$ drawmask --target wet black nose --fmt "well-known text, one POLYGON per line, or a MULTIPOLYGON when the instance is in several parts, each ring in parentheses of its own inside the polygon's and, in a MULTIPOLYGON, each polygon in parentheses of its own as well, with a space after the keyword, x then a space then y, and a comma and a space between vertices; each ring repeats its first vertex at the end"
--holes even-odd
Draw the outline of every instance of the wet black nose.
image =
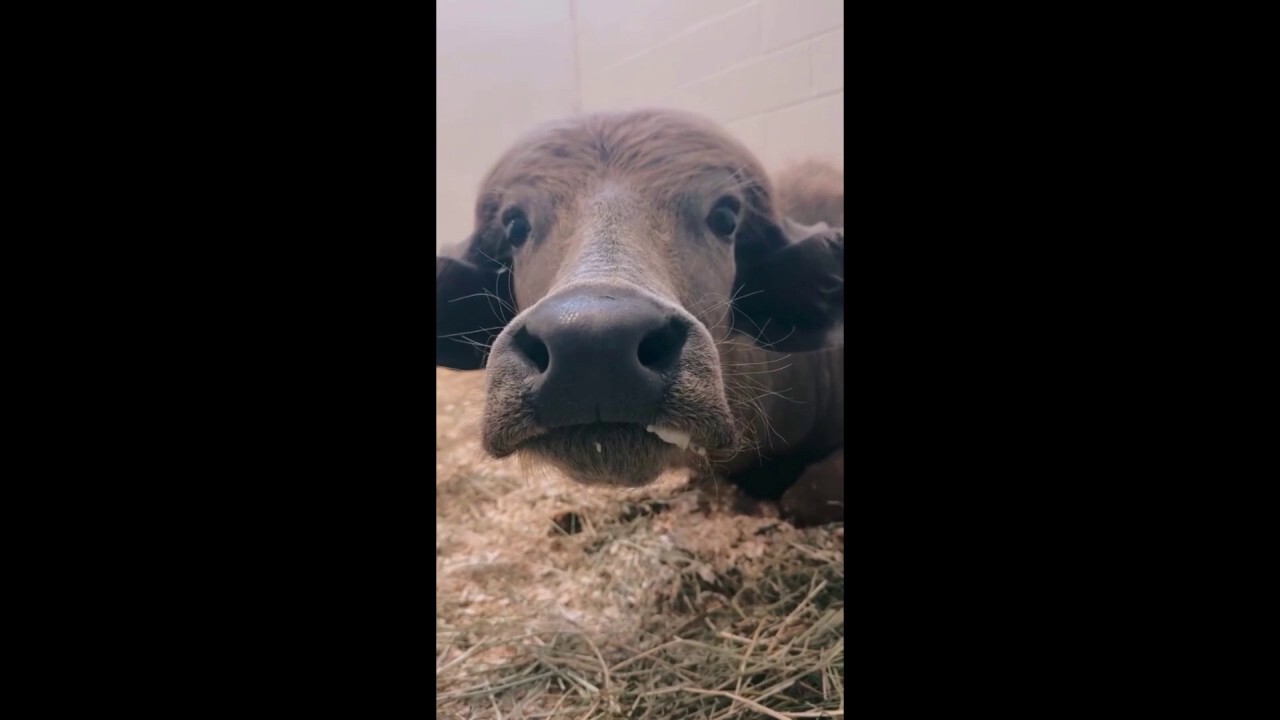
POLYGON ((631 291, 594 289, 546 299, 526 317, 512 337, 511 351, 519 354, 532 380, 533 393, 530 398, 539 423, 550 428, 596 422, 618 422, 653 423, 677 366, 690 328, 684 320, 655 302, 631 291))

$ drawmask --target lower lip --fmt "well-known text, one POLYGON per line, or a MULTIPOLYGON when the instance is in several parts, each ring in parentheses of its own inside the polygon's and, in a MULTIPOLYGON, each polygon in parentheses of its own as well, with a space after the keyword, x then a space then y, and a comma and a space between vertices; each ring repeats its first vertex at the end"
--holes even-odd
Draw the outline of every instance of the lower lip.
MULTIPOLYGON (((527 442, 536 442, 538 438, 542 438, 560 433, 573 433, 577 432, 605 434, 618 432, 624 428, 646 431, 644 435, 667 445, 704 456, 707 452, 706 448, 693 443, 689 432, 659 425, 641 425, 637 423, 592 423, 554 428, 531 439, 527 442)), ((596 453, 603 453, 605 449, 601 440, 588 437, 596 453)))

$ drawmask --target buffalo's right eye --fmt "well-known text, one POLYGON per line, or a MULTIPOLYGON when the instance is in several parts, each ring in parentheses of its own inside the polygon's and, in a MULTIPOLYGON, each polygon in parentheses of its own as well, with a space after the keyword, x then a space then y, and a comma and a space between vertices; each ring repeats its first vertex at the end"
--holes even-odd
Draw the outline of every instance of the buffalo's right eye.
POLYGON ((707 217, 706 222, 709 229, 716 235, 723 238, 727 238, 733 235, 737 228, 741 206, 737 200, 731 197, 727 197, 718 202, 707 217))

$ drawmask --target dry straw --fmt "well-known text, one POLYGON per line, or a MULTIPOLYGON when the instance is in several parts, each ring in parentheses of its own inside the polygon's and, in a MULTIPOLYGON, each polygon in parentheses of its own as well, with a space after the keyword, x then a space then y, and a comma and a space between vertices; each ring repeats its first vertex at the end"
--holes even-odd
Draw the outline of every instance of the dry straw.
POLYGON ((583 488, 553 476, 527 473, 516 463, 487 461, 479 455, 474 426, 482 399, 482 376, 438 370, 436 687, 438 718, 651 718, 655 720, 758 718, 844 717, 844 617, 843 526, 796 530, 764 508, 751 508, 725 484, 702 486, 673 475, 646 489, 627 491, 583 488))

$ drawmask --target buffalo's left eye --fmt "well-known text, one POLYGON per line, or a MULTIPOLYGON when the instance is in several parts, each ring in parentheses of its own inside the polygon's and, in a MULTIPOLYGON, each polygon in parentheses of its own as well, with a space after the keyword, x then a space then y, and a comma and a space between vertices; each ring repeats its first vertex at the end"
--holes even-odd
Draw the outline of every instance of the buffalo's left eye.
POLYGON ((734 234, 737 228, 740 206, 737 200, 732 198, 725 198, 718 202, 707 217, 706 222, 709 229, 719 237, 726 238, 734 234))
POLYGON ((531 231, 531 227, 526 217, 522 213, 514 212, 507 216, 504 222, 507 241, 514 247, 518 247, 526 241, 531 231))

